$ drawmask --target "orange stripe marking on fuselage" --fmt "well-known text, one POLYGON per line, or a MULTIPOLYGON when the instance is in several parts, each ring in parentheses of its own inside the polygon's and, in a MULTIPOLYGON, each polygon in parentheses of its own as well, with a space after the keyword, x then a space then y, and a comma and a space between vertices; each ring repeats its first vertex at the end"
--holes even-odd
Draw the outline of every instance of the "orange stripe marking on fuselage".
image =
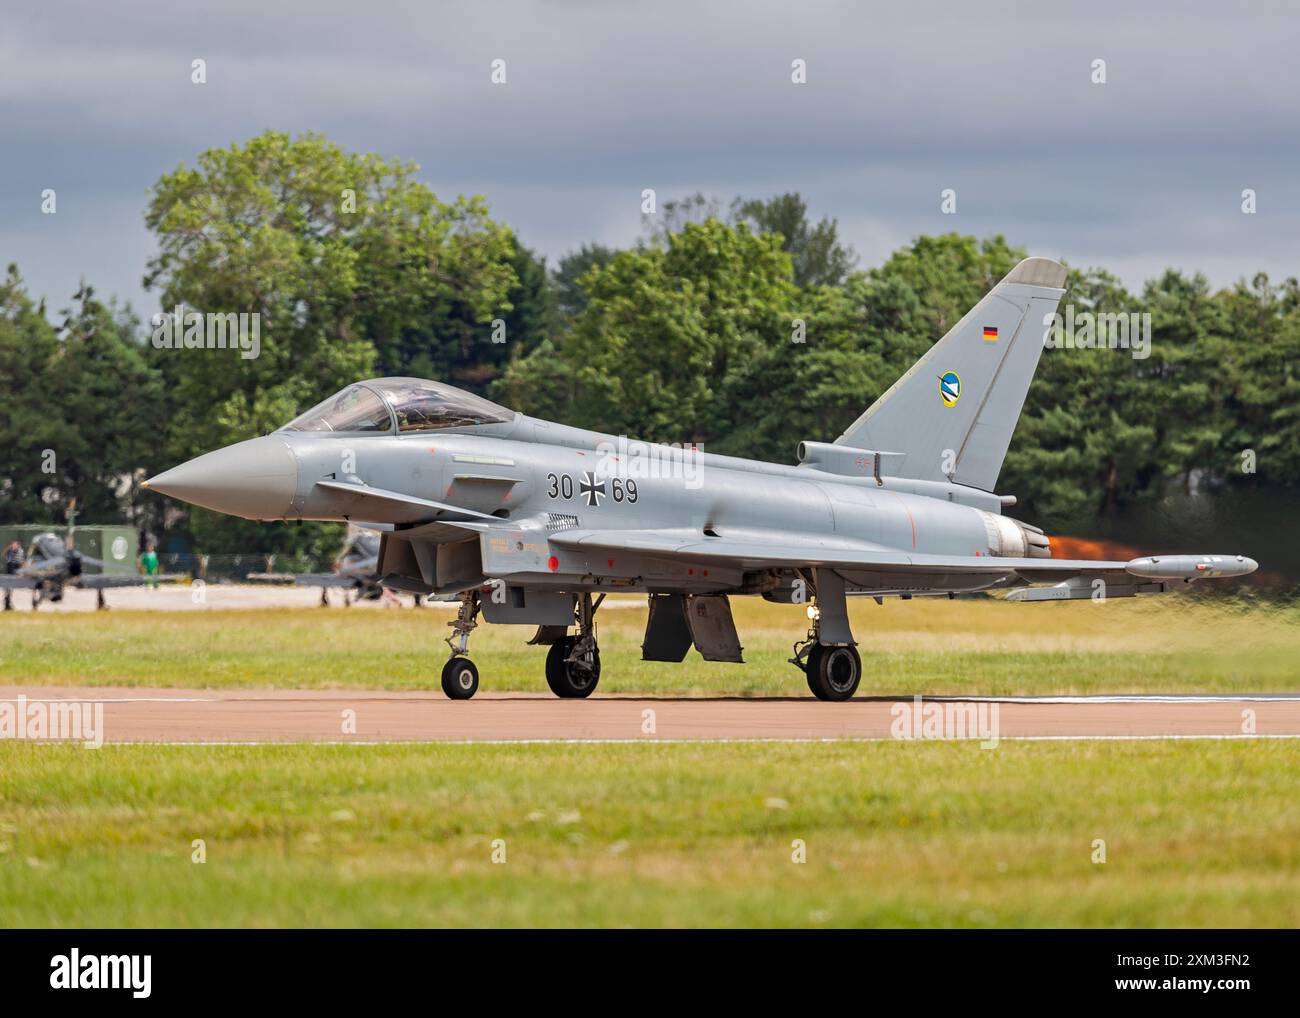
POLYGON ((911 529, 911 538, 913 551, 916 549, 916 531, 915 522, 905 502, 897 492, 888 492, 898 499, 900 504, 908 518, 911 529))

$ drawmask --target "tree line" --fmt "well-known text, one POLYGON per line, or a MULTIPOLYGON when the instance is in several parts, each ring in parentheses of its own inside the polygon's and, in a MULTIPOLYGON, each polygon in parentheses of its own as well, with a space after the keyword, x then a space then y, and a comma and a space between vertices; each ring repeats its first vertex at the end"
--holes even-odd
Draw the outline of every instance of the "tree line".
MULTIPOLYGON (((322 136, 269 132, 161 175, 151 191, 144 216, 158 243, 143 280, 162 308, 261 315, 260 355, 245 360, 227 350, 155 349, 150 320, 83 285, 54 311, 29 293, 15 264, 0 285, 0 366, 7 394, 0 406, 0 442, 9 452, 0 470, 0 517, 9 522, 60 522, 71 499, 85 522, 129 521, 186 536, 208 553, 271 551, 329 554, 338 539, 337 527, 256 525, 197 510, 178 512, 138 485, 149 474, 212 448, 265 433, 353 380, 381 374, 438 378, 536 416, 651 440, 700 443, 706 450, 792 463, 799 439, 832 440, 1027 253, 1001 237, 921 236, 875 267, 860 268, 832 218, 812 223, 798 194, 723 203, 700 194, 662 205, 638 242, 619 250, 592 243, 548 265, 477 197, 438 198, 407 162, 347 151, 322 136)), ((1217 291, 1201 276, 1170 270, 1132 293, 1104 269, 1071 267, 1064 302, 1083 314, 1150 314, 1148 355, 1098 348, 1045 350, 997 488, 1020 498, 1015 514, 1059 532, 1087 532, 1115 513, 1156 502, 1180 487, 1293 489, 1300 472, 1300 285, 1259 274, 1217 291)))

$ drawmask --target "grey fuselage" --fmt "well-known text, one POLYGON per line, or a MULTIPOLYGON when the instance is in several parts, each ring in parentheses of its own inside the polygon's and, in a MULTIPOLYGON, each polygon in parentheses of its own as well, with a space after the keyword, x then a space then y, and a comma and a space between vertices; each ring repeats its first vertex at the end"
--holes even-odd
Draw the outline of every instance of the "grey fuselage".
MULTIPOLYGON (((548 548, 547 535, 562 530, 672 531, 694 539, 716 535, 739 538, 758 532, 795 534, 812 549, 852 545, 941 554, 998 556, 1027 554, 1020 525, 1001 517, 998 496, 953 484, 874 476, 866 459, 855 476, 636 442, 517 415, 513 421, 461 429, 393 435, 281 432, 253 442, 284 441, 296 465, 292 498, 254 518, 332 520, 385 525, 410 542, 437 546, 463 542, 475 536, 426 519, 412 507, 396 504, 381 514, 368 507, 362 519, 346 495, 317 486, 319 481, 338 481, 406 494, 494 516, 512 525, 508 534, 482 535, 480 576, 420 564, 427 591, 444 593, 497 577, 511 584, 585 590, 767 593, 781 585, 768 576, 758 583, 735 566, 699 567, 655 559, 652 552, 617 554, 548 548)), ((846 578, 855 589, 878 591, 973 590, 995 585, 1002 573, 889 576, 860 571, 846 578)))

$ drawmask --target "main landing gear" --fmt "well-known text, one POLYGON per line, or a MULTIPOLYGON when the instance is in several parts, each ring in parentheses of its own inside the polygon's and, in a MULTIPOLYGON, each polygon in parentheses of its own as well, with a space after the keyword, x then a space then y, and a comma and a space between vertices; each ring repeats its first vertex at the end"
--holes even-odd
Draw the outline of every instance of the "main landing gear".
POLYGON ((579 630, 578 635, 565 635, 552 644, 546 658, 545 673, 548 685, 555 695, 562 698, 585 698, 594 691, 599 680, 601 668, 600 655, 595 636, 594 615, 604 597, 603 593, 594 605, 590 593, 584 593, 578 598, 577 623, 579 630))
MULTIPOLYGON (((600 655, 596 640, 594 616, 604 598, 603 594, 593 601, 590 593, 579 594, 574 620, 578 630, 577 635, 568 635, 566 625, 542 625, 536 642, 550 643, 545 665, 547 685, 556 696, 567 699, 589 697, 596 687, 601 673, 600 655)), ((481 608, 480 591, 474 590, 462 594, 456 619, 448 623, 454 632, 446 640, 451 650, 451 657, 443 667, 441 680, 444 693, 451 699, 464 700, 474 696, 479 686, 479 671, 467 655, 469 636, 477 626, 477 617, 481 608)))
POLYGON ((469 635, 477 626, 476 618, 480 609, 479 592, 475 590, 463 593, 457 618, 448 624, 453 630, 453 634, 446 640, 453 654, 443 667, 441 680, 443 692, 451 699, 462 700, 473 697, 479 686, 479 677, 477 668, 467 656, 469 635))
POLYGON ((817 595, 808 608, 812 626, 804 641, 794 646, 794 657, 789 660, 804 671, 809 689, 818 699, 826 701, 846 701, 855 694, 861 679, 861 659, 849 631, 843 580, 829 570, 813 570, 814 583, 810 585, 817 595))
POLYGON ((857 690, 861 676, 861 658, 855 646, 826 646, 813 642, 796 648, 796 656, 805 655, 807 659, 801 663, 796 659, 796 664, 804 670, 810 691, 819 699, 827 701, 842 701, 850 699, 857 690))

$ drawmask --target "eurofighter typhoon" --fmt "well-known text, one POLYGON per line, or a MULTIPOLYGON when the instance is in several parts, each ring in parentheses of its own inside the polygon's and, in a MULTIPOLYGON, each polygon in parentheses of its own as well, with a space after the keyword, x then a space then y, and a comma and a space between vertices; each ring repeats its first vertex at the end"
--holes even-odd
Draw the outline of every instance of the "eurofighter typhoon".
POLYGON ((1023 260, 836 440, 800 442, 796 467, 635 441, 531 418, 436 381, 386 377, 355 383, 269 435, 210 452, 152 478, 145 487, 206 508, 254 520, 346 521, 382 532, 378 570, 385 585, 402 591, 460 597, 441 685, 451 699, 472 698, 480 680, 466 648, 478 621, 536 626, 533 644, 549 645, 544 669, 550 689, 560 697, 586 697, 596 688, 601 672, 595 617, 608 592, 641 592, 650 602, 642 656, 651 661, 681 662, 692 645, 709 661, 742 661, 728 597, 748 594, 801 607, 812 625, 792 657, 818 699, 846 701, 858 688, 862 665, 846 612, 846 594, 910 597, 1002 589, 1009 600, 1040 601, 1156 593, 1206 577, 1242 576, 1258 566, 1241 555, 1177 555, 1110 561, 1053 559, 1042 530, 1003 514, 1016 500, 994 487, 1044 343, 1044 327, 1064 294, 1065 267, 1044 257, 1023 260))

